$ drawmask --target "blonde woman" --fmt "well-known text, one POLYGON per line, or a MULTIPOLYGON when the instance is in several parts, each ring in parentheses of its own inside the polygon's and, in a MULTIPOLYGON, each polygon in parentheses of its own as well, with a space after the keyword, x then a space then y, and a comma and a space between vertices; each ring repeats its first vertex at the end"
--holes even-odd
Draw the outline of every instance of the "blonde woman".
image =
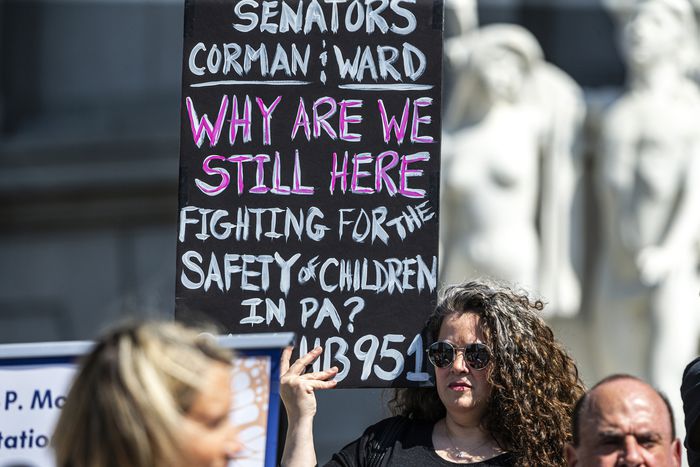
POLYGON ((58 467, 148 467, 173 466, 204 467, 225 466, 240 448, 235 430, 228 419, 231 406, 231 354, 218 346, 209 338, 175 323, 143 323, 126 325, 105 335, 83 362, 71 389, 54 432, 53 442, 58 467))

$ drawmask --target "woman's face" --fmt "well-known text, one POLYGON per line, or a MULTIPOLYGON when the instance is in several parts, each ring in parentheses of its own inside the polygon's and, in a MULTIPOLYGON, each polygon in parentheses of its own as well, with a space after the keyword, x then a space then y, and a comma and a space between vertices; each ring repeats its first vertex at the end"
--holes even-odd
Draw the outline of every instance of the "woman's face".
POLYGON ((516 101, 519 95, 525 79, 525 66, 521 57, 513 51, 502 47, 494 47, 482 55, 482 63, 480 69, 480 77, 486 88, 494 98, 501 99, 510 102, 516 101))
POLYGON ((226 466, 228 462, 242 448, 237 438, 237 433, 230 421, 230 415, 232 399, 231 386, 231 368, 223 363, 215 362, 204 375, 204 381, 203 390, 197 394, 192 405, 185 418, 181 433, 182 461, 182 466, 195 467, 213 467, 226 466))
POLYGON ((454 313, 445 317, 441 326, 438 340, 450 342, 460 349, 452 365, 446 368, 435 368, 436 383, 438 394, 450 417, 456 420, 470 421, 476 422, 480 421, 487 407, 492 388, 486 379, 492 363, 482 370, 474 370, 466 364, 462 350, 467 344, 478 343, 485 343, 479 316, 471 311, 464 313, 454 313))

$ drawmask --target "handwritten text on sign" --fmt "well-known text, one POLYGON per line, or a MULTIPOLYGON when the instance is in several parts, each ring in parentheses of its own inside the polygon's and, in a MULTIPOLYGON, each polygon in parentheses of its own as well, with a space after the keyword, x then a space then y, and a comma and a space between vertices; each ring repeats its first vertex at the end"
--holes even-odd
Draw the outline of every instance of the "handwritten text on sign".
POLYGON ((437 267, 442 2, 431 0, 313 0, 309 1, 193 0, 186 2, 181 143, 181 166, 177 277, 177 317, 185 320, 206 316, 233 332, 296 331, 301 354, 316 344, 326 347, 323 366, 339 365, 339 378, 347 386, 409 385, 426 380, 420 331, 435 300, 437 267))

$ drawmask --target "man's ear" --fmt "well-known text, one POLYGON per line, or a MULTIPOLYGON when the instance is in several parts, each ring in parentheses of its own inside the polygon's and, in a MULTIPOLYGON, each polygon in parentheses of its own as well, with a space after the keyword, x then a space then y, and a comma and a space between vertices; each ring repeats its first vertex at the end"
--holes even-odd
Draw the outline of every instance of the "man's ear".
POLYGON ((672 451, 672 455, 674 464, 673 465, 677 467, 680 467, 682 463, 682 444, 680 439, 676 438, 673 442, 671 447, 672 451))
POLYGON ((567 464, 570 467, 575 467, 578 463, 578 461, 575 448, 572 444, 568 443, 567 443, 565 447, 565 456, 567 464))

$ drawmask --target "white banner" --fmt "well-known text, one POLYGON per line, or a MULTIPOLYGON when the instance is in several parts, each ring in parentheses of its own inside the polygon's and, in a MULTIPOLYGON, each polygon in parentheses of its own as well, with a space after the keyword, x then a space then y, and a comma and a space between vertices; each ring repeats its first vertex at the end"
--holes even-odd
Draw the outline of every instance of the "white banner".
POLYGON ((0 467, 23 466, 41 467, 54 465, 53 455, 50 449, 50 439, 66 395, 75 372, 75 364, 53 364, 49 365, 24 365, 0 367, 0 467))
MULTIPOLYGON (((55 467, 55 462, 51 442, 53 431, 78 366, 74 362, 93 347, 90 341, 0 345, 0 467, 55 467)), ((239 430, 239 439, 244 448, 228 467, 272 467, 276 465, 276 453, 279 406, 279 368, 277 364, 282 348, 292 343, 294 336, 290 333, 274 334, 252 334, 241 336, 218 336, 217 341, 224 347, 235 350, 231 386, 233 397, 233 405, 230 415, 231 421, 239 430)))

